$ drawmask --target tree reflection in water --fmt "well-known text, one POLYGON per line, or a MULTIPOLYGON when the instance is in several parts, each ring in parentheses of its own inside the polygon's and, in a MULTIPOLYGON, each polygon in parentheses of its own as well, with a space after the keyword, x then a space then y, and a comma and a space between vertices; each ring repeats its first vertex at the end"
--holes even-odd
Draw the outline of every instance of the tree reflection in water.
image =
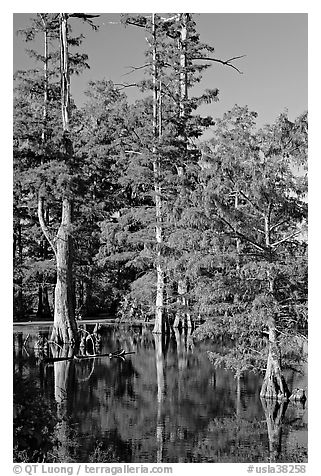
POLYGON ((279 456, 281 452, 282 430, 282 425, 284 418, 285 412, 288 406, 288 402, 284 401, 279 402, 275 400, 263 399, 261 398, 262 407, 263 407, 266 419, 267 427, 268 431, 269 445, 269 454, 270 452, 269 462, 274 462, 278 461, 279 456))
POLYGON ((156 428, 157 450, 156 462, 159 463, 163 462, 163 454, 164 432, 164 427, 165 425, 163 415, 162 413, 165 394, 165 375, 164 360, 165 342, 164 342, 168 335, 154 334, 155 346, 155 355, 157 378, 157 419, 156 428))
MULTIPOLYGON (((69 424, 69 416, 72 410, 72 395, 75 384, 75 366, 74 361, 66 360, 54 362, 54 394, 57 407, 57 416, 59 420, 57 427, 57 431, 60 444, 57 452, 58 461, 69 462, 73 461, 70 454, 70 443, 72 440, 71 430, 69 424)), ((53 345, 51 350, 53 358, 71 358, 74 354, 74 348, 68 344, 61 347, 53 345)))
MULTIPOLYGON (((261 376, 248 373, 235 380, 232 373, 219 368, 215 369, 207 358, 208 343, 197 344, 193 349, 190 345, 190 333, 175 330, 170 336, 154 336, 147 327, 109 327, 104 329, 101 353, 108 353, 120 347, 136 353, 126 357, 125 361, 103 358, 58 362, 41 374, 29 347, 30 360, 28 364, 34 376, 38 371, 38 378, 49 383, 43 386, 55 398, 60 423, 57 429, 61 443, 57 458, 64 462, 176 462, 265 462, 274 460, 283 461, 302 461, 306 456, 306 422, 297 413, 296 407, 290 404, 285 416, 285 407, 276 409, 262 404, 259 395, 261 376)), ((63 349, 52 348, 53 357, 72 356, 72 350, 68 346, 63 349)), ((217 352, 221 343, 213 344, 217 352)), ((17 351, 15 358, 19 360, 20 355, 17 351)))

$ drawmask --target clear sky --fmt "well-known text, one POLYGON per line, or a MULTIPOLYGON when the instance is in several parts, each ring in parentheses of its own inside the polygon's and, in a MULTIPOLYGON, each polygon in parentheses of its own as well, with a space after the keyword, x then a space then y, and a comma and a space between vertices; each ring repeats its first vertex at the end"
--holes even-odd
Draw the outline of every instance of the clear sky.
MULTIPOLYGON (((201 113, 219 117, 235 104, 248 106, 259 113, 258 123, 260 125, 274 121, 278 114, 287 108, 292 119, 308 108, 308 15, 304 13, 201 13, 194 15, 202 41, 206 42, 215 47, 215 56, 223 60, 240 55, 247 55, 235 63, 242 71, 242 76, 231 68, 216 63, 206 72, 197 93, 206 88, 217 87, 220 91, 220 102, 202 107, 201 113)), ((118 82, 133 82, 142 77, 142 71, 127 75, 130 66, 139 66, 145 63, 144 52, 146 45, 145 33, 140 29, 130 26, 126 28, 119 24, 111 23, 119 21, 119 14, 111 13, 103 13, 97 22, 101 26, 96 33, 78 20, 72 19, 74 33, 82 32, 85 36, 82 48, 89 56, 90 69, 72 80, 72 94, 77 104, 81 105, 85 100, 84 91, 89 80, 106 78, 118 82)), ((16 30, 27 26, 31 14, 14 14, 13 29, 13 70, 32 67, 31 61, 25 53, 26 44, 15 34, 16 30)), ((132 100, 139 97, 140 93, 131 88, 126 91, 132 100)))

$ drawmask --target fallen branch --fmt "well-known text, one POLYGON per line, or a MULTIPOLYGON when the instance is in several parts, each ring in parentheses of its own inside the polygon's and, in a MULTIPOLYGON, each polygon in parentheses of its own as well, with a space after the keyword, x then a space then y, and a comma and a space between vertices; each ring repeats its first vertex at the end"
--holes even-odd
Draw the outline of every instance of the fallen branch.
POLYGON ((51 363, 63 361, 67 361, 78 360, 96 358, 102 357, 117 358, 117 357, 122 358, 126 355, 132 354, 136 353, 134 352, 116 351, 116 352, 104 354, 100 354, 86 355, 85 356, 79 355, 75 355, 71 357, 62 357, 52 358, 48 357, 43 359, 44 363, 51 363))

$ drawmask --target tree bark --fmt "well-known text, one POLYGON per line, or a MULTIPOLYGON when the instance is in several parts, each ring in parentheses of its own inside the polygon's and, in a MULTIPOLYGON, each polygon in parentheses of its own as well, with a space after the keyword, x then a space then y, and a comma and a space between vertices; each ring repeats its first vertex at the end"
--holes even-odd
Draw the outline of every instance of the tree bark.
POLYGON ((72 217, 72 206, 69 199, 64 199, 62 206, 62 217, 61 224, 58 231, 56 243, 57 280, 55 290, 54 328, 51 339, 60 343, 75 343, 77 336, 77 328, 74 309, 74 291, 72 270, 73 256, 73 251, 71 231, 72 217))

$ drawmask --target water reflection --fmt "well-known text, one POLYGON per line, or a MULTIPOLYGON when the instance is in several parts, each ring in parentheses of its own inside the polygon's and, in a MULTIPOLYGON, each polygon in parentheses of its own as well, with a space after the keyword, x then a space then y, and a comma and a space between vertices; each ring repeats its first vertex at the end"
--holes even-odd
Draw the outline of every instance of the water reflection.
MULTIPOLYGON (((305 458, 307 443, 306 410, 290 404, 288 409, 280 403, 277 408, 270 403, 262 402, 259 396, 261 377, 249 373, 235 379, 231 373, 221 369, 215 369, 207 357, 208 344, 192 346, 190 330, 175 330, 167 336, 153 335, 148 327, 108 327, 100 329, 99 349, 87 339, 88 345, 79 350, 79 355, 88 356, 94 351, 101 351, 102 357, 69 360, 73 354, 73 349, 67 346, 63 348, 50 345, 49 353, 53 358, 67 359, 39 365, 41 352, 39 348, 35 351, 38 334, 34 332, 25 343, 26 331, 15 336, 14 357, 17 372, 38 377, 43 392, 55 400, 59 419, 57 430, 61 444, 56 458, 65 462, 184 462, 293 461, 293 457, 305 458), (127 356, 124 361, 103 355, 120 348, 136 353, 127 356)), ((210 350, 220 351, 223 343, 211 344, 210 350)), ((86 331, 92 334, 95 328, 87 325, 86 331)), ((45 338, 48 334, 49 329, 42 331, 45 338)))
POLYGON ((74 348, 68 345, 61 347, 53 345, 51 349, 53 358, 58 359, 67 359, 65 360, 57 361, 53 363, 54 369, 54 395, 57 406, 57 415, 59 421, 57 429, 58 437, 61 444, 58 449, 58 459, 61 461, 70 461, 70 453, 69 442, 71 438, 70 429, 68 422, 68 418, 72 410, 72 406, 73 400, 72 396, 75 385, 75 366, 74 361, 70 360, 74 354, 74 348))
POLYGON ((164 360, 166 356, 166 350, 165 341, 168 337, 168 335, 163 335, 157 334, 154 335, 155 345, 155 358, 156 362, 157 384, 157 416, 156 431, 157 449, 156 462, 160 463, 163 462, 163 448, 164 438, 165 422, 163 414, 163 404, 165 396, 165 375, 164 360))
POLYGON ((269 444, 269 451, 270 455, 269 460, 271 462, 276 462, 278 459, 281 452, 282 423, 283 423, 285 413, 288 403, 286 402, 281 402, 270 400, 261 399, 262 406, 265 414, 268 432, 269 444))

